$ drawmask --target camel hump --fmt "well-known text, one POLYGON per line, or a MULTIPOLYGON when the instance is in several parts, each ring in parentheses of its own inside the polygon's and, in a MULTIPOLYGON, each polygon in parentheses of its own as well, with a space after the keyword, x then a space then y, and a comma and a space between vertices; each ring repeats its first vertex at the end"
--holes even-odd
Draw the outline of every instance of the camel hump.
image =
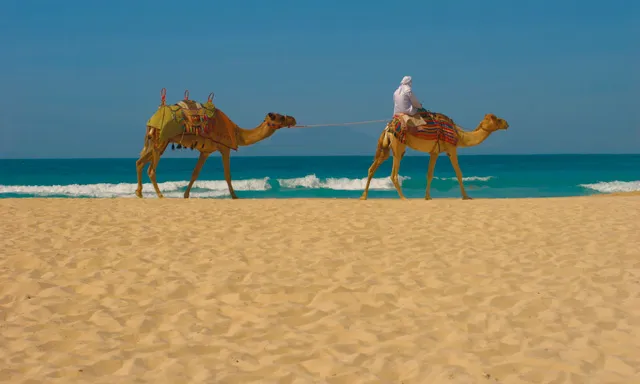
POLYGON ((443 141, 456 146, 459 139, 453 120, 444 114, 428 111, 424 109, 420 109, 419 113, 413 116, 405 115, 399 115, 394 117, 387 127, 387 131, 402 143, 406 143, 407 134, 424 140, 437 141, 443 141))
POLYGON ((451 118, 444 114, 440 113, 434 113, 435 118, 438 120, 443 121, 449 123, 449 124, 452 128, 455 127, 455 122, 451 118))
POLYGON ((439 122, 452 127, 456 125, 453 120, 445 114, 436 112, 429 111, 423 108, 420 108, 418 115, 428 122, 433 121, 439 122))
POLYGON ((192 100, 182 100, 176 104, 180 109, 181 113, 177 114, 177 120, 184 128, 184 132, 199 135, 231 149, 237 150, 238 146, 236 137, 237 133, 236 126, 223 112, 216 108, 210 100, 203 104, 197 102, 192 100))
POLYGON ((177 122, 184 127, 185 134, 186 133, 206 136, 215 124, 215 106, 209 102, 204 105, 194 100, 185 100, 187 99, 177 102, 176 106, 180 108, 180 112, 175 115, 177 122))

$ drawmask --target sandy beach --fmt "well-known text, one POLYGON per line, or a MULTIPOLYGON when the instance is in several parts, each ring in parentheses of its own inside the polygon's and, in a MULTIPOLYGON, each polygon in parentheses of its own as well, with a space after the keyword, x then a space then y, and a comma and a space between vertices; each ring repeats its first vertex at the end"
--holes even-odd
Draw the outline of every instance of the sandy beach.
POLYGON ((0 199, 0 381, 20 383, 474 383, 640 383, 640 195, 622 196, 493 200, 342 200, 0 199))

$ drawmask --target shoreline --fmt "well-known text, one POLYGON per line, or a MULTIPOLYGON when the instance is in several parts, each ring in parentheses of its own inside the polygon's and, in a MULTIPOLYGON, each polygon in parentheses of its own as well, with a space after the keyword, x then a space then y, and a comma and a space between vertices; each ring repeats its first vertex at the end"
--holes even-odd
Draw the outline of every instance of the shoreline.
MULTIPOLYGON (((155 200, 159 201, 172 200, 221 201, 230 200, 234 200, 229 197, 222 197, 204 198, 194 197, 187 199, 180 197, 165 197, 159 200, 156 196, 150 197, 138 198, 134 196, 129 197, 5 197, 0 197, 0 202, 10 200, 18 201, 23 200, 50 200, 57 201, 76 200, 80 201, 87 200, 155 200)), ((629 197, 640 196, 640 191, 627 192, 596 193, 588 195, 563 196, 543 197, 487 197, 477 198, 473 197, 467 202, 481 201, 544 200, 571 199, 575 199, 611 197, 629 197)), ((337 201, 362 201, 358 198, 329 198, 325 197, 311 198, 307 197, 265 198, 246 198, 240 197, 237 201, 337 201)), ((370 197, 365 201, 391 201, 395 200, 402 201, 397 197, 384 198, 370 197)), ((462 198, 450 197, 437 197, 428 202, 436 202, 440 200, 449 201, 459 200, 464 201, 462 198)), ((426 201, 422 198, 407 198, 406 201, 426 201)))

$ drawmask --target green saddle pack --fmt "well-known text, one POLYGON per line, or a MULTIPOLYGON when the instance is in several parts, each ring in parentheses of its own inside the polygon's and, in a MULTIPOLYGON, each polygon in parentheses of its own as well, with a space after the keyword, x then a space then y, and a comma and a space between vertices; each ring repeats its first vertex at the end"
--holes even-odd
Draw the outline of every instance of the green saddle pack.
POLYGON ((153 116, 147 122, 147 126, 155 128, 159 130, 159 139, 163 141, 177 135, 185 133, 206 136, 210 134, 214 127, 216 107, 210 100, 203 104, 193 100, 184 100, 172 105, 161 105, 153 116))

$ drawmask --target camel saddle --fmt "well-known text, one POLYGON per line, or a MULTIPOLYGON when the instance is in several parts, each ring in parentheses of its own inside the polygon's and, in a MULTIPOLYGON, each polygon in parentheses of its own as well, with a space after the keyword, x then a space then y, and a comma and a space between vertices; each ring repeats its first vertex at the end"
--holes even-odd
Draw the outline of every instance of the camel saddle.
POLYGON ((193 100, 183 100, 173 105, 161 105, 158 112, 151 117, 146 125, 159 129, 159 140, 166 140, 177 135, 184 134, 193 134, 213 141, 234 150, 238 150, 236 126, 220 111, 215 106, 210 100, 205 103, 201 103, 193 100))
POLYGON ((209 121, 214 121, 215 107, 205 109, 201 103, 193 100, 183 100, 175 104, 180 107, 180 108, 175 115, 177 120, 183 125, 186 133, 196 134, 203 136, 211 129, 211 125, 209 121))
POLYGON ((455 128, 455 124, 453 120, 444 114, 432 112, 421 108, 416 115, 413 116, 404 114, 394 115, 392 119, 387 126, 387 130, 395 136, 401 143, 405 144, 407 135, 408 134, 424 140, 441 141, 448 143, 455 146, 459 139, 458 134, 455 128))

